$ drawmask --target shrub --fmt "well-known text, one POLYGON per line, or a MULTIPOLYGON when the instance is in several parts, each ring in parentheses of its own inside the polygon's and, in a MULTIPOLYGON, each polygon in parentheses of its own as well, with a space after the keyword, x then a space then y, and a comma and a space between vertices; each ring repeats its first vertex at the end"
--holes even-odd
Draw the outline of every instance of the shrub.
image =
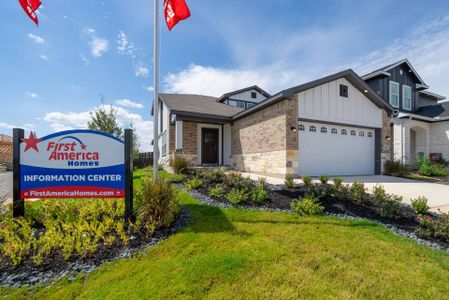
POLYGON ((383 186, 378 184, 373 188, 373 192, 374 200, 378 203, 380 203, 388 199, 388 196, 383 186))
POLYGON ((259 186, 251 192, 251 198, 252 202, 256 203, 260 203, 264 201, 265 201, 266 197, 267 197, 267 193, 265 189, 264 188, 259 186))
POLYGON ((137 212, 137 216, 142 226, 148 229, 154 229, 154 227, 168 227, 174 220, 179 211, 179 206, 176 200, 176 195, 175 191, 169 183, 159 179, 156 183, 149 179, 144 181, 140 192, 141 204, 137 212))
POLYGON ((339 177, 335 177, 333 180, 334 185, 336 189, 340 189, 342 186, 343 182, 343 178, 339 177))
POLYGON ((203 184, 203 182, 199 179, 195 177, 186 182, 185 185, 186 189, 190 190, 192 189, 196 189, 200 188, 203 184))
POLYGON ((354 203, 359 205, 363 203, 365 198, 366 189, 363 182, 355 182, 351 185, 350 190, 350 198, 349 200, 354 203))
POLYGON ((442 239, 449 242, 449 214, 442 214, 437 217, 433 218, 430 216, 420 216, 419 219, 420 225, 416 232, 429 236, 442 239))
POLYGON ((405 164, 398 160, 394 160, 394 161, 389 160, 384 163, 384 166, 385 174, 393 176, 401 177, 405 177, 409 174, 409 170, 405 164))
POLYGON ((285 177, 284 184, 286 188, 293 188, 295 184, 294 182, 294 178, 293 175, 289 174, 285 175, 285 177))
POLYGON ((323 185, 315 185, 310 187, 307 193, 307 195, 320 199, 326 199, 332 196, 334 190, 333 186, 323 185))
POLYGON ((429 207, 428 205, 428 201, 426 197, 421 197, 421 196, 419 197, 411 200, 411 203, 413 208, 417 214, 427 214, 428 212, 429 207))
POLYGON ((307 197, 297 199, 292 202, 291 206, 292 210, 300 215, 304 216, 311 215, 318 215, 322 214, 324 210, 324 206, 322 206, 317 198, 309 196, 305 196, 307 197))
POLYGON ((184 174, 173 174, 175 175, 170 175, 168 179, 169 182, 174 183, 179 183, 183 182, 186 178, 186 175, 184 174))
POLYGON ((230 203, 235 205, 240 203, 246 200, 247 198, 247 192, 246 190, 234 188, 226 195, 226 198, 230 203))
POLYGON ((419 174, 425 176, 435 176, 439 177, 446 176, 449 174, 449 170, 439 165, 433 164, 427 165, 429 164, 424 164, 419 167, 419 174))
POLYGON ((225 172, 223 168, 214 168, 216 169, 204 170, 201 174, 201 178, 208 182, 219 183, 223 182, 225 178, 225 172))
POLYGON ((209 189, 209 195, 210 197, 219 198, 223 197, 224 193, 224 188, 221 184, 217 184, 209 189))
POLYGON ((265 190, 267 186, 267 178, 265 177, 259 177, 258 180, 258 187, 263 188, 265 190))
POLYGON ((239 173, 235 172, 230 172, 225 176, 224 180, 225 184, 229 187, 232 188, 238 185, 243 180, 243 176, 239 173))
POLYGON ((302 182, 303 181, 305 185, 309 187, 313 185, 313 182, 312 177, 308 176, 303 176, 302 178, 302 182))
POLYGON ((170 162, 170 165, 173 167, 175 174, 184 174, 188 172, 189 168, 189 163, 186 158, 177 156, 175 159, 170 162))
POLYGON ((403 215, 401 208, 402 197, 394 195, 388 195, 387 197, 384 201, 380 202, 380 215, 385 218, 396 219, 400 219, 403 215))
POLYGON ((329 176, 327 175, 323 175, 319 176, 319 179, 322 184, 327 184, 329 179, 329 176))

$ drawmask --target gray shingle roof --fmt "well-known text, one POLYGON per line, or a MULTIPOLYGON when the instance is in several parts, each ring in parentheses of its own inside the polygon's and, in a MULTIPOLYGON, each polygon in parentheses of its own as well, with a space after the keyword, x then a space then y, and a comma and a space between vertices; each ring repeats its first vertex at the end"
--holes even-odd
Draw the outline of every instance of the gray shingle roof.
POLYGON ((199 95, 185 94, 160 94, 159 96, 162 101, 174 112, 181 112, 194 113, 208 115, 212 115, 226 117, 231 117, 236 114, 242 111, 243 109, 227 105, 216 101, 218 98, 212 97, 199 95))

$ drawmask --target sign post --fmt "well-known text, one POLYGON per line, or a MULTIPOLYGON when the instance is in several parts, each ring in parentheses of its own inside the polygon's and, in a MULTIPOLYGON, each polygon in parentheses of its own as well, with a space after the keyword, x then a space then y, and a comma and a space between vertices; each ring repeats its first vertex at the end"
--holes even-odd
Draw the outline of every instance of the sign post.
POLYGON ((125 208, 124 217, 126 222, 134 222, 133 209, 133 193, 132 174, 133 170, 132 153, 132 139, 133 132, 129 129, 125 130, 125 142, 111 135, 102 132, 87 130, 73 130, 58 132, 38 139, 32 131, 28 138, 24 138, 24 129, 14 129, 13 140, 14 147, 13 151, 14 161, 13 168, 14 174, 13 213, 14 217, 24 216, 24 199, 41 199, 50 198, 54 199, 69 198, 125 198, 125 208))
POLYGON ((14 128, 13 131, 13 217, 15 218, 24 216, 24 200, 21 196, 20 175, 20 145, 21 141, 24 137, 24 129, 14 128))

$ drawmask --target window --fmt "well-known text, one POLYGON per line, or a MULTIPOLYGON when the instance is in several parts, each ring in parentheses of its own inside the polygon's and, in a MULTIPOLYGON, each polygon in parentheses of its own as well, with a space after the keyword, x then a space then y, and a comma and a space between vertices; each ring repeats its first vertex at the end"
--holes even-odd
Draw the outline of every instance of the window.
POLYGON ((310 132, 316 132, 316 127, 314 126, 310 126, 309 129, 310 132))
POLYGON ((165 130, 161 138, 161 149, 162 155, 164 158, 167 154, 167 139, 166 132, 165 130))
POLYGON ((390 104, 394 107, 398 108, 399 106, 399 83, 392 81, 390 81, 390 104))
POLYGON ((340 84, 340 96, 343 97, 348 98, 348 86, 346 85, 340 84))
POLYGON ((347 130, 346 129, 342 129, 341 132, 342 135, 347 135, 347 130))
POLYGON ((253 103, 246 103, 247 107, 247 109, 251 108, 252 107, 256 105, 253 103))
POLYGON ((360 137, 364 137, 365 136, 365 132, 364 131, 360 131, 359 134, 360 137))
POLYGON ((331 131, 332 134, 338 134, 338 132, 336 128, 332 128, 331 131))
POLYGON ((327 133, 327 128, 325 127, 321 127, 321 133, 327 133))
POLYGON ((350 136, 356 136, 356 131, 355 130, 351 130, 350 134, 352 135, 350 136))
POLYGON ((251 92, 251 98, 253 99, 257 99, 257 93, 255 92, 251 92))
POLYGON ((369 138, 372 138, 373 137, 373 133, 371 132, 369 132, 368 135, 369 138))
POLYGON ((242 101, 236 101, 237 107, 244 109, 246 109, 246 103, 242 101))
POLYGON ((236 107, 237 105, 236 101, 232 100, 228 100, 228 104, 231 106, 236 107))
POLYGON ((412 92, 411 86, 403 85, 403 101, 402 105, 404 110, 411 110, 412 92))
POLYGON ((305 131, 305 126, 302 124, 300 124, 299 127, 299 131, 305 131))

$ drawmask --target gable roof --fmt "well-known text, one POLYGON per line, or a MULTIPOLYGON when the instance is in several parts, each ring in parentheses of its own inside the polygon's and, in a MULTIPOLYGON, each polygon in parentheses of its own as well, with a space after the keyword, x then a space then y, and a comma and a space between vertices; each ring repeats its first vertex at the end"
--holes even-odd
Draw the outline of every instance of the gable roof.
POLYGON ((436 100, 442 100, 446 99, 446 97, 435 93, 430 92, 430 91, 425 90, 423 91, 419 91, 419 93, 428 97, 433 98, 436 100))
POLYGON ((391 114, 393 110, 392 107, 387 103, 376 93, 368 86, 366 82, 359 77, 351 68, 319 79, 284 90, 273 96, 263 101, 249 109, 241 112, 234 116, 233 119, 238 119, 281 101, 285 99, 292 98, 293 95, 311 89, 315 87, 344 77, 347 80, 362 93, 372 102, 378 107, 386 110, 391 114))
POLYGON ((376 77, 380 75, 389 77, 391 75, 387 72, 389 71, 400 65, 405 64, 406 64, 418 80, 421 85, 425 88, 429 88, 428 87, 423 80, 416 71, 408 60, 409 59, 404 59, 402 60, 388 65, 362 76, 361 77, 363 80, 367 80, 376 77))
POLYGON ((442 103, 441 103, 429 106, 422 107, 415 112, 416 115, 418 115, 430 118, 436 118, 436 119, 440 118, 449 117, 449 102, 444 102, 442 103))
POLYGON ((268 98, 272 96, 267 92, 256 85, 254 85, 249 87, 248 87, 231 92, 225 94, 216 100, 217 102, 221 102, 230 97, 234 95, 238 94, 252 90, 255 90, 264 96, 268 98))
POLYGON ((184 113, 208 116, 213 116, 221 119, 225 118, 231 119, 232 116, 242 111, 242 108, 233 107, 222 103, 216 102, 217 98, 208 96, 197 95, 189 94, 166 94, 162 93, 164 94, 159 94, 159 97, 170 110, 175 114, 180 114, 184 113))

